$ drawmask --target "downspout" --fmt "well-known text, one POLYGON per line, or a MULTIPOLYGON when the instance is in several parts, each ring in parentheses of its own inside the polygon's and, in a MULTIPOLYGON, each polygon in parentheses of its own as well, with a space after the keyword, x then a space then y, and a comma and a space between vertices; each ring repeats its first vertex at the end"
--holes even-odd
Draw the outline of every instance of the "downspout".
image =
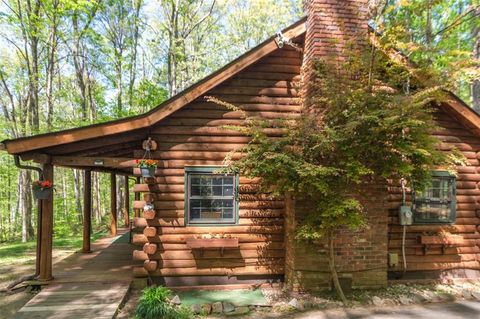
MULTIPOLYGON (((37 201, 37 212, 38 210, 37 222, 36 255, 36 262, 35 273, 33 277, 37 277, 39 275, 40 263, 40 250, 41 244, 40 246, 41 232, 42 212, 42 208, 41 201, 37 201)), ((39 167, 21 164, 19 155, 14 155, 14 162, 16 167, 20 169, 33 170, 37 171, 39 175, 39 180, 43 180, 43 170, 39 167)))

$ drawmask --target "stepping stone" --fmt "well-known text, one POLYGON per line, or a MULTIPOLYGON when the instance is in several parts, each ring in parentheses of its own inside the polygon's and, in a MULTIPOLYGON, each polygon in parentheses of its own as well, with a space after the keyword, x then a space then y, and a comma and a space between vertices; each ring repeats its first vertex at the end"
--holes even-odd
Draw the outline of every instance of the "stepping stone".
POLYGON ((223 307, 222 302, 216 302, 212 304, 212 313, 222 313, 223 311, 223 307))
POLYGON ((230 312, 234 311, 235 310, 235 306, 232 303, 228 302, 223 302, 223 312, 227 313, 230 312))

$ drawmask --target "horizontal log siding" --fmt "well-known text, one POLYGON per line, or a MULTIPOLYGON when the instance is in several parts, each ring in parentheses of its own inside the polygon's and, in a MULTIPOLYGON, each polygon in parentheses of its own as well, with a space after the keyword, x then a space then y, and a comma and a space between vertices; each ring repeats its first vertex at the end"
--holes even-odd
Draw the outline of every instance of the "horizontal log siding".
MULTIPOLYGON (((239 225, 208 227, 184 226, 184 167, 191 165, 221 165, 224 158, 230 151, 241 148, 250 140, 238 132, 225 129, 224 125, 238 125, 242 123, 241 113, 228 110, 221 106, 207 102, 202 98, 177 111, 152 129, 150 134, 158 143, 158 149, 152 153, 153 157, 161 160, 154 179, 145 179, 143 183, 134 185, 133 192, 142 193, 139 200, 133 203, 133 208, 142 208, 146 201, 152 201, 155 206, 156 214, 135 219, 134 224, 137 232, 133 237, 133 242, 140 247, 132 256, 140 262, 135 271, 135 275, 172 276, 232 275, 259 275, 284 274, 284 201, 258 193, 258 180, 240 177, 240 196, 239 225), (226 249, 223 254, 218 250, 193 251, 186 246, 186 238, 209 233, 225 233, 239 238, 239 249, 226 249)), ((273 53, 258 63, 209 92, 206 96, 213 96, 241 107, 249 115, 273 120, 280 119, 288 120, 299 116, 301 106, 297 93, 302 55, 290 48, 284 48, 273 53)), ((267 133, 272 137, 281 136, 283 130, 266 128, 267 133)), ((143 150, 136 150, 133 155, 140 158, 143 154, 143 150)), ((134 173, 138 176, 139 170, 134 168, 134 173)))
MULTIPOLYGON (((445 112, 440 109, 433 114, 439 127, 433 134, 441 141, 440 148, 444 150, 450 150, 455 147, 463 153, 468 160, 468 165, 457 167, 458 174, 456 183, 457 191, 457 217, 454 225, 419 225, 407 226, 406 241, 407 272, 445 271, 455 269, 469 269, 480 270, 479 258, 480 248, 480 210, 479 197, 480 167, 478 159, 480 158, 480 139, 473 135, 471 131, 445 112), (434 234, 442 230, 446 230, 453 234, 461 235, 464 239, 454 246, 446 247, 443 251, 440 245, 430 245, 424 255, 424 246, 420 242, 420 236, 434 234)), ((399 254, 399 267, 389 268, 391 272, 403 270, 403 265, 401 252, 402 238, 402 226, 399 225, 398 208, 401 203, 401 188, 393 185, 389 190, 389 221, 388 246, 389 252, 399 254)), ((411 201, 410 194, 406 200, 411 201)))

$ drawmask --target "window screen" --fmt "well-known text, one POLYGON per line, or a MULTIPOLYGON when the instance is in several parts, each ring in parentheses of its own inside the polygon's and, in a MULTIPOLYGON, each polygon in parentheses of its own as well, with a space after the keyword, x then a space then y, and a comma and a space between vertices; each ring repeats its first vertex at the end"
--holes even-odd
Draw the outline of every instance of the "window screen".
POLYGON ((415 223, 451 223, 455 222, 456 212, 456 198, 455 177, 450 175, 448 172, 434 172, 432 175, 431 185, 423 191, 414 193, 413 203, 414 219, 415 223))
POLYGON ((187 197, 186 208, 187 222, 190 224, 232 224, 236 223, 237 218, 236 205, 237 207, 236 194, 237 176, 230 174, 215 174, 215 168, 192 168, 186 170, 186 187, 187 197))

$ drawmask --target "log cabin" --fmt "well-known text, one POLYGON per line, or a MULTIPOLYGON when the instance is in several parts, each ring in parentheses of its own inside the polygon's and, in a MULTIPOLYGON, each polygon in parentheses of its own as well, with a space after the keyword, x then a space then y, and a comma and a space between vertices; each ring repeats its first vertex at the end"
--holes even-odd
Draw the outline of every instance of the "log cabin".
MULTIPOLYGON (((224 125, 241 124, 241 114, 205 100, 205 96, 213 96, 238 106, 249 114, 268 119, 287 119, 301 116, 302 100, 301 83, 307 82, 312 59, 334 54, 342 59, 342 47, 350 38, 369 33, 366 0, 305 0, 306 17, 282 31, 282 37, 274 36, 199 82, 146 113, 124 119, 2 142, 0 148, 16 157, 16 161, 33 161, 42 165, 44 179, 54 180, 54 166, 85 169, 85 204, 91 201, 90 172, 97 171, 112 174, 112 235, 116 232, 115 184, 117 175, 138 177, 133 189, 136 198, 132 206, 136 212, 132 242, 139 247, 132 256, 139 264, 132 270, 137 277, 149 277, 168 286, 193 286, 282 282, 294 291, 318 291, 331 286, 325 250, 321 245, 308 245, 294 240, 295 223, 308 206, 289 198, 274 198, 258 192, 258 180, 217 172, 228 153, 245 145, 250 140, 239 132, 227 129, 224 125), (159 163, 153 178, 140 178, 140 169, 134 168, 135 160, 145 155, 145 142, 152 148, 148 154, 159 163)), ((476 278, 480 277, 480 146, 480 116, 450 92, 448 100, 436 105, 435 117, 440 129, 433 133, 441 142, 440 147, 447 149, 455 147, 463 152, 469 165, 459 167, 455 177, 441 171, 432 173, 432 187, 422 196, 406 196, 414 208, 410 226, 404 226, 399 216, 402 194, 401 185, 372 185, 358 194, 368 213, 369 228, 365 231, 339 236, 336 241, 339 272, 342 285, 355 288, 373 288, 385 286, 389 280, 452 278, 476 278)), ((49 280, 53 277, 52 262, 53 194, 41 201, 40 210, 37 270, 40 280, 49 280)), ((90 204, 84 206, 84 252, 90 251, 90 204)), ((282 130, 271 129, 267 134, 281 137, 282 130)))

